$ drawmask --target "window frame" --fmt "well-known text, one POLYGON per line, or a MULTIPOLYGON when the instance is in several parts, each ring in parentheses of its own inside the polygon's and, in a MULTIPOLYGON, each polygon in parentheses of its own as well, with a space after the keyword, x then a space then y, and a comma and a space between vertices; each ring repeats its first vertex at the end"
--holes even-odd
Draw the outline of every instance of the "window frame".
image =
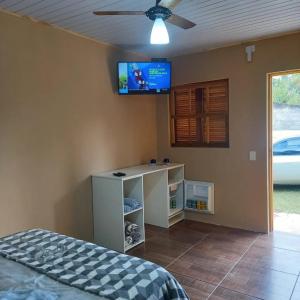
MULTIPOLYGON (((229 81, 228 77, 223 79, 213 80, 209 81, 199 82, 188 84, 179 85, 172 87, 171 92, 169 98, 169 106, 168 104, 169 112, 169 120, 170 128, 169 126, 170 143, 171 147, 186 147, 209 148, 230 148, 229 122, 229 81), (174 122, 176 119, 174 94, 175 90, 194 89, 207 89, 211 86, 216 85, 221 82, 226 82, 226 102, 227 112, 205 112, 204 108, 197 118, 199 117, 202 123, 204 118, 212 116, 221 116, 225 118, 225 126, 224 128, 226 136, 226 142, 205 142, 205 133, 202 132, 202 141, 190 142, 186 141, 182 142, 176 142, 176 132, 174 122)), ((201 129, 203 132, 205 125, 201 123, 201 129)), ((207 100, 203 100, 203 107, 205 107, 207 100)), ((192 117, 191 116, 186 116, 187 119, 192 117)))

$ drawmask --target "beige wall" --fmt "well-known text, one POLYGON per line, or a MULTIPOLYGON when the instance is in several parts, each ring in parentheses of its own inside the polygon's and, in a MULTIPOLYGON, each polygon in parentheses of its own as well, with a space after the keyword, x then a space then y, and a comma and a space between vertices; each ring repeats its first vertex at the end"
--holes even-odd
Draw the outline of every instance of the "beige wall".
POLYGON ((267 132, 266 73, 270 72, 300 68, 300 34, 257 42, 253 63, 246 63, 244 46, 236 46, 203 53, 175 58, 173 64, 174 84, 179 84, 224 78, 230 78, 230 149, 173 148, 169 147, 168 114, 168 105, 166 97, 158 97, 156 104, 153 96, 142 96, 122 97, 115 94, 115 62, 119 59, 132 59, 137 58, 128 53, 78 37, 57 29, 0 12, 0 231, 1 235, 28 228, 41 227, 86 239, 92 239, 92 219, 90 174, 95 170, 104 170, 141 163, 156 155, 157 149, 159 157, 170 157, 175 161, 186 163, 186 178, 213 181, 216 185, 216 212, 214 216, 205 216, 189 213, 189 218, 225 225, 263 231, 267 230, 267 156, 266 136, 267 132), (248 159, 250 150, 257 150, 257 161, 251 163, 248 159))
POLYGON ((267 179, 267 128, 266 73, 271 72, 300 68, 300 34, 287 36, 256 42, 256 50, 252 64, 246 61, 244 46, 235 46, 193 55, 178 57, 173 60, 173 84, 176 85, 193 82, 229 78, 230 92, 230 149, 182 148, 171 148, 169 141, 168 118, 168 103, 163 97, 157 100, 158 130, 158 156, 163 157, 170 157, 175 161, 186 163, 186 178, 197 180, 211 181, 215 183, 215 216, 208 216, 192 213, 188 214, 188 218, 224 225, 262 231, 268 230, 267 179), (250 150, 257 150, 257 160, 252 162, 248 160, 250 150))
POLYGON ((0 236, 16 231, 34 227, 42 227, 89 240, 92 236, 92 220, 90 175, 93 170, 106 170, 141 163, 156 155, 156 121, 155 98, 148 96, 118 96, 114 92, 116 60, 120 59, 133 58, 117 49, 84 39, 57 29, 0 12, 0 236))

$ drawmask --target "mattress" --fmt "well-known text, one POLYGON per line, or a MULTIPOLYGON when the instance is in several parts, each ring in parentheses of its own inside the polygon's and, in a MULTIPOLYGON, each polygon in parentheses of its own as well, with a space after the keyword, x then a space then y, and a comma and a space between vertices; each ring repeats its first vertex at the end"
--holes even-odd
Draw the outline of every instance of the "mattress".
POLYGON ((162 300, 189 299, 183 288, 171 274, 163 268, 151 262, 127 255, 90 243, 49 231, 40 229, 33 229, 8 236, 0 239, 1 274, 0 299, 32 299, 36 300, 41 299, 49 300, 64 299, 115 299, 122 300, 135 299, 162 300), (22 298, 22 292, 26 297, 22 298))

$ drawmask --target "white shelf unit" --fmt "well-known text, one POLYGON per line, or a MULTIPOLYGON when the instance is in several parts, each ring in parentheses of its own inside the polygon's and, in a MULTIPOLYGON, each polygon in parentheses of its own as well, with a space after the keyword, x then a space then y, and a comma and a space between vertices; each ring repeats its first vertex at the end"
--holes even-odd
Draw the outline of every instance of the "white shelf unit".
MULTIPOLYGON (((139 243, 144 242, 145 235, 144 230, 143 187, 143 177, 139 176, 122 180, 117 180, 113 178, 92 176, 93 196, 94 233, 94 238, 95 242, 108 248, 121 252, 124 252, 128 249, 125 249, 125 220, 128 220, 139 225, 141 236, 139 243), (130 197, 135 199, 141 203, 141 207, 133 211, 124 214, 124 197, 130 197)), ((137 244, 132 245, 132 247, 136 246, 137 244)))
POLYGON ((125 252, 144 241, 145 237, 144 224, 145 223, 167 228, 184 218, 183 203, 183 188, 184 168, 184 164, 167 164, 154 166, 144 165, 101 173, 95 173, 92 177, 93 199, 94 239, 95 243, 120 252, 125 252), (140 226, 141 232, 141 240, 134 245, 126 246, 125 241, 125 219, 140 226), (170 209, 169 189, 171 184, 178 184, 178 207, 174 211, 170 209), (130 212, 124 213, 123 202, 124 204, 124 197, 129 197, 141 202, 142 207, 130 212), (113 172, 123 172, 127 176, 119 177, 113 176, 113 172))
POLYGON ((124 216, 124 224, 125 222, 125 220, 130 221, 130 222, 138 225, 140 229, 140 232, 141 236, 140 240, 135 243, 130 245, 126 245, 125 241, 125 223, 124 225, 124 251, 121 252, 125 252, 134 247, 144 242, 145 240, 144 222, 144 218, 143 209, 139 210, 132 211, 131 213, 126 213, 124 216))
POLYGON ((124 216, 126 216, 141 210, 143 210, 143 207, 139 207, 141 208, 138 208, 128 212, 124 212, 124 216))
POLYGON ((132 198, 140 203, 140 207, 129 212, 123 212, 123 230, 124 238, 123 236, 124 242, 124 250, 121 252, 125 252, 134 247, 145 241, 144 218, 144 212, 143 207, 144 207, 143 184, 143 179, 142 175, 137 177, 128 179, 123 181, 123 206, 124 204, 124 198, 132 198), (125 222, 126 220, 138 225, 140 230, 141 237, 139 241, 135 242, 134 244, 126 245, 125 240, 125 222))
POLYGON ((185 202, 184 209, 190 211, 200 212, 201 213, 214 214, 214 184, 210 182, 191 181, 185 180, 184 197, 185 202))

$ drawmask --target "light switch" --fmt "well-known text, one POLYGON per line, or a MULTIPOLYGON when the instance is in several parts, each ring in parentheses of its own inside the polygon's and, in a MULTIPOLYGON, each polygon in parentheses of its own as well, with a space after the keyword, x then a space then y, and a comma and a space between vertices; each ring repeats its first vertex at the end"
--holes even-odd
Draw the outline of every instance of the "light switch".
POLYGON ((252 161, 256 161, 256 151, 250 151, 249 154, 249 160, 252 161))

